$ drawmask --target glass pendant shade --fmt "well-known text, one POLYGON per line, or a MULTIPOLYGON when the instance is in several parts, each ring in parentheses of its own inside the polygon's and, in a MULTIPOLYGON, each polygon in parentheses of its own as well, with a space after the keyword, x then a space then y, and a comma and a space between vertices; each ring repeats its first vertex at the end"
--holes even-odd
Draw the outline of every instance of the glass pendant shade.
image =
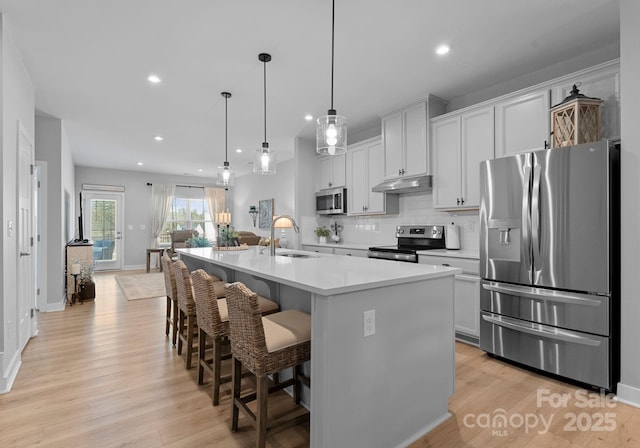
POLYGON ((221 186, 225 186, 225 187, 234 185, 235 176, 235 172, 230 166, 228 161, 225 161, 223 167, 218 167, 217 178, 217 185, 221 186))
POLYGON ((328 115, 317 118, 317 153, 323 155, 337 155, 345 153, 347 148, 347 129, 345 117, 335 114, 335 111, 330 110, 328 115))
POLYGON ((268 143, 263 143, 262 148, 256 149, 254 153, 254 173, 268 175, 276 174, 276 150, 269 148, 268 143))

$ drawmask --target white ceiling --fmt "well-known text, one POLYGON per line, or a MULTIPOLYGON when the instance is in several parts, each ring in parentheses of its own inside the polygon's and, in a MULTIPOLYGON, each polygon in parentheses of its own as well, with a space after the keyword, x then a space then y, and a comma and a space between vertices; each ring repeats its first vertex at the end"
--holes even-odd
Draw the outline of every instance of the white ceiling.
MULTIPOLYGON (((224 159, 224 100, 219 93, 229 90, 229 160, 239 173, 249 171, 253 151, 263 142, 263 66, 257 55, 268 51, 274 59, 267 66, 267 140, 278 152, 280 161, 292 157, 294 136, 315 137, 314 123, 305 123, 304 114, 323 115, 330 106, 331 0, 0 0, 0 8, 34 85, 37 111, 63 119, 75 165, 211 177, 224 159), (152 72, 163 78, 161 85, 150 85, 145 78, 152 72), (161 143, 152 139, 157 133, 165 138, 161 143)), ((450 100, 619 41, 619 0, 336 0, 335 109, 348 120, 350 136, 379 122, 379 116, 429 92, 450 100), (452 46, 450 55, 437 57, 433 49, 443 42, 452 46)))

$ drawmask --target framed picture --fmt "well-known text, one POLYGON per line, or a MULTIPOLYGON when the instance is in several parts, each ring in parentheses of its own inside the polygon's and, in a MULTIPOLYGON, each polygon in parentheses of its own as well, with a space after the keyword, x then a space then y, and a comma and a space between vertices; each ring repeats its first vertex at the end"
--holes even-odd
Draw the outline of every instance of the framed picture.
POLYGON ((268 229, 271 227, 271 223, 273 218, 273 211, 274 199, 270 199, 266 200, 259 200, 259 228, 264 229, 268 229))

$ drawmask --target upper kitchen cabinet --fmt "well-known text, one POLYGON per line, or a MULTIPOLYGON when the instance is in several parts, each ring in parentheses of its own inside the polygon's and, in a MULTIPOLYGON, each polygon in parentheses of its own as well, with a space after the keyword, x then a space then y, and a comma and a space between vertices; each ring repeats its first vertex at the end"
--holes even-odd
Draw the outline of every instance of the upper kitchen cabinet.
POLYGON ((316 177, 317 182, 316 186, 317 192, 324 189, 339 188, 346 187, 346 158, 345 154, 339 154, 341 155, 323 156, 318 158, 316 166, 317 170, 316 177))
POLYGON ((481 161, 494 158, 494 107, 486 107, 479 109, 470 110, 457 114, 449 114, 445 117, 433 119, 431 125, 432 140, 431 148, 433 155, 433 208, 452 210, 457 209, 471 209, 479 207, 479 166, 481 161))
POLYGON ((399 213, 398 196, 370 191, 372 187, 383 181, 384 175, 384 153, 381 140, 378 136, 349 146, 347 153, 347 211, 349 215, 364 215, 394 213, 399 213))
POLYGON ((391 179, 401 177, 428 174, 430 170, 428 145, 429 141, 429 119, 446 111, 446 102, 431 94, 427 100, 422 100, 390 113, 382 117, 382 134, 384 154, 384 179, 391 179))
POLYGON ((600 107, 601 116, 600 127, 600 138, 620 138, 620 76, 619 63, 615 61, 572 74, 555 85, 552 90, 552 105, 558 104, 569 96, 573 85, 577 83, 581 94, 604 100, 600 107))
POLYGON ((543 149, 548 146, 550 140, 549 136, 550 128, 550 89, 545 88, 539 90, 509 98, 499 102, 495 106, 495 156, 500 157, 532 150, 543 149))

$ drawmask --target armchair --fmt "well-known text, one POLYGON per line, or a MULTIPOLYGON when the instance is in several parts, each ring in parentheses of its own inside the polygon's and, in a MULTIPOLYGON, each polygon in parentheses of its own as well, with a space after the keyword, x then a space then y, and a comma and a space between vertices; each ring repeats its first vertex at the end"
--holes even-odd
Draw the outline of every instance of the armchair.
POLYGON ((191 238, 197 235, 197 232, 194 230, 180 230, 171 232, 171 247, 167 251, 168 255, 173 259, 177 254, 174 249, 181 248, 186 248, 187 246, 186 241, 191 238))

